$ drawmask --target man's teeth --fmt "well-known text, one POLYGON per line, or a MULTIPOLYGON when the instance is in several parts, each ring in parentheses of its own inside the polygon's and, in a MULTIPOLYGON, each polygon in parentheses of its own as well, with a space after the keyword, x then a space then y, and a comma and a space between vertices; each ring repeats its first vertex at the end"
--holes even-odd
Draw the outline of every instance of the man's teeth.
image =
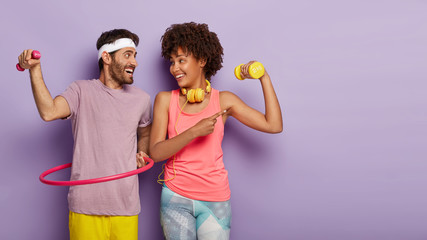
POLYGON ((133 69, 126 69, 125 71, 129 73, 133 73, 133 69))

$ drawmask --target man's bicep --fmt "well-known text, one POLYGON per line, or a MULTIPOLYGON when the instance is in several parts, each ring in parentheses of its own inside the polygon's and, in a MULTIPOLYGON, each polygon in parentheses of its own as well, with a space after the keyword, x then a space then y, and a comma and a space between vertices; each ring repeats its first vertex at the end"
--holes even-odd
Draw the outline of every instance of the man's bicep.
POLYGON ((66 118, 71 115, 71 111, 67 101, 63 96, 58 96, 54 98, 55 114, 55 119, 61 119, 66 118))
POLYGON ((148 125, 144 127, 138 127, 137 131, 138 135, 138 139, 144 137, 149 137, 151 128, 151 124, 148 125))
POLYGON ((151 124, 148 125, 144 127, 138 127, 137 131, 138 143, 138 152, 141 151, 142 151, 148 154, 148 150, 149 140, 151 128, 151 124))

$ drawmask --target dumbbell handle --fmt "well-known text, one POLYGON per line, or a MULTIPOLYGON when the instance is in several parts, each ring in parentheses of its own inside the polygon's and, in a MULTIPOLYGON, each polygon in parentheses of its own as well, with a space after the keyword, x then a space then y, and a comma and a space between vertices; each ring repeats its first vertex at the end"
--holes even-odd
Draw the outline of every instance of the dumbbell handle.
MULTIPOLYGON (((32 59, 40 59, 41 57, 41 55, 39 51, 35 50, 32 53, 32 59)), ((16 65, 17 70, 20 71, 24 71, 25 69, 20 66, 18 62, 16 65)))
MULTIPOLYGON (((264 66, 259 62, 253 62, 249 67, 249 75, 253 78, 258 79, 264 75, 265 71, 264 66)), ((245 78, 241 76, 241 66, 245 64, 240 64, 240 65, 236 67, 234 71, 236 78, 240 79, 238 80, 242 80, 245 78)))

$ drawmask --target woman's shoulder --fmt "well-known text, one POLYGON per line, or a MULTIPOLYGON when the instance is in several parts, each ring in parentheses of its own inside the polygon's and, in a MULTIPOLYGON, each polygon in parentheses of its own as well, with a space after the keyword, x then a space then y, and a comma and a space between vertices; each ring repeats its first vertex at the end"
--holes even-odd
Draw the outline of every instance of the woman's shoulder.
POLYGON ((238 97, 238 96, 230 91, 219 91, 219 95, 220 99, 232 99, 238 97))
POLYGON ((155 104, 168 105, 171 99, 172 93, 174 91, 161 91, 157 93, 155 100, 155 104))
POLYGON ((234 106, 238 103, 241 102, 240 98, 235 94, 233 92, 227 91, 221 91, 219 92, 219 96, 220 104, 222 109, 228 109, 234 106))
POLYGON ((164 97, 171 96, 172 92, 173 91, 161 91, 159 92, 158 92, 156 97, 164 97))

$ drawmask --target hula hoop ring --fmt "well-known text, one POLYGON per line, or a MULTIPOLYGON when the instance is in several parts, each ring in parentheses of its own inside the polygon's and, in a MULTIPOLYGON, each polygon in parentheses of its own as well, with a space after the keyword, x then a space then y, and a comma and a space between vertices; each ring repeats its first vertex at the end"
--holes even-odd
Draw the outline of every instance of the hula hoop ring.
POLYGON ((67 181, 54 181, 45 179, 46 176, 52 173, 72 166, 72 163, 64 164, 47 170, 40 175, 39 178, 40 181, 45 184, 59 186, 67 186, 80 185, 97 183, 115 180, 131 176, 137 174, 141 173, 149 169, 154 165, 154 161, 151 159, 147 157, 143 157, 146 162, 147 160, 148 164, 147 165, 138 169, 127 172, 109 176, 97 178, 81 180, 67 181))

